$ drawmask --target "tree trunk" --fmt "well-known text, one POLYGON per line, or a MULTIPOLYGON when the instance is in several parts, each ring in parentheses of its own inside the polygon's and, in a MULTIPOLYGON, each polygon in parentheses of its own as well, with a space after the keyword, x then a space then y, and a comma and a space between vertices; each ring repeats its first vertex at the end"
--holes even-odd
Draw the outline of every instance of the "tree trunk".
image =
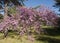
POLYGON ((7 4, 6 2, 4 9, 4 17, 7 17, 8 9, 7 4))

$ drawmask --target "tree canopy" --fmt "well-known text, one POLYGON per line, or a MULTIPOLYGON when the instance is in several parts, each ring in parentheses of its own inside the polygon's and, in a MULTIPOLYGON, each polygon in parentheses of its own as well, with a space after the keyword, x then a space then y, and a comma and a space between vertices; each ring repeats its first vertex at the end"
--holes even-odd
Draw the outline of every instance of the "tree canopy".
POLYGON ((59 8, 59 12, 60 10, 60 0, 53 0, 56 2, 54 6, 58 8, 59 8))
POLYGON ((4 5, 7 4, 8 4, 9 7, 12 3, 12 5, 17 5, 15 6, 20 5, 21 6, 25 4, 23 2, 26 0, 0 0, 0 9, 6 6, 4 5))

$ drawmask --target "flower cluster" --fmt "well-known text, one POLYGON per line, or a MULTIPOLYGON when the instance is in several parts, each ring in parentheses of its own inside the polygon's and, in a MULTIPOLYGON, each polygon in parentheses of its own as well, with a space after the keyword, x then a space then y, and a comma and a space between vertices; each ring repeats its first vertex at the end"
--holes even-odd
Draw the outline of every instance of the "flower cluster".
POLYGON ((43 31, 41 28, 42 23, 45 22, 47 26, 48 25, 56 25, 57 23, 56 24, 57 15, 52 11, 46 8, 42 7, 41 7, 38 9, 29 8, 23 7, 17 7, 17 9, 15 10, 17 10, 16 14, 12 15, 14 14, 10 14, 11 16, 12 17, 6 16, 8 17, 4 18, 3 22, 0 23, 0 30, 9 29, 11 25, 13 28, 11 29, 17 29, 19 26, 19 31, 20 35, 24 35, 26 33, 27 34, 31 34, 33 32, 39 33, 39 35, 41 31, 43 31))

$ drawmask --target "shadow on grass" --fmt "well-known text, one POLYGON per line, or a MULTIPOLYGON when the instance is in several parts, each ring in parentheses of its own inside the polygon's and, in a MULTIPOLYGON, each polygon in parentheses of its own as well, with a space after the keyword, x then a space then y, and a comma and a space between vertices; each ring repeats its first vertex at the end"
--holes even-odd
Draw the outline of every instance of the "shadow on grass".
POLYGON ((49 43, 60 43, 60 39, 50 38, 52 37, 45 37, 41 36, 37 38, 36 39, 36 40, 41 41, 47 41, 49 43))
POLYGON ((50 28, 46 29, 48 28, 44 29, 45 30, 44 34, 46 35, 55 36, 60 36, 60 28, 56 28, 52 29, 54 28, 48 29, 50 28))

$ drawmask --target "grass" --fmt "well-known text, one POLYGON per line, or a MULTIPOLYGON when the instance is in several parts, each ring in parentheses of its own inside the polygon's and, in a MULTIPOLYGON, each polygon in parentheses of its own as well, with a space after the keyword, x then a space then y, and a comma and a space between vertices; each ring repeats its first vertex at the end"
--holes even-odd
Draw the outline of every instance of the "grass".
POLYGON ((34 42, 33 42, 29 40, 28 40, 26 36, 22 37, 20 37, 20 36, 10 32, 7 37, 3 39, 3 35, 4 34, 0 33, 0 43, 45 43, 46 42, 47 43, 47 41, 40 41, 34 40, 34 42))
MULTIPOLYGON (((28 40, 23 39, 23 41, 21 42, 21 40, 16 39, 8 37, 8 38, 0 40, 0 43, 2 43, 34 43, 30 41, 28 40)), ((42 41, 35 41, 33 42, 35 43, 45 43, 42 41)))
POLYGON ((7 37, 3 39, 3 33, 0 33, 0 43, 60 43, 60 29, 56 30, 54 29, 50 29, 54 27, 48 26, 42 26, 42 28, 45 28, 47 33, 49 34, 37 35, 36 40, 33 41, 35 42, 33 42, 29 40, 28 40, 26 36, 22 37, 21 37, 14 32, 9 32, 8 36, 7 37), (47 28, 49 29, 46 29, 47 28))

